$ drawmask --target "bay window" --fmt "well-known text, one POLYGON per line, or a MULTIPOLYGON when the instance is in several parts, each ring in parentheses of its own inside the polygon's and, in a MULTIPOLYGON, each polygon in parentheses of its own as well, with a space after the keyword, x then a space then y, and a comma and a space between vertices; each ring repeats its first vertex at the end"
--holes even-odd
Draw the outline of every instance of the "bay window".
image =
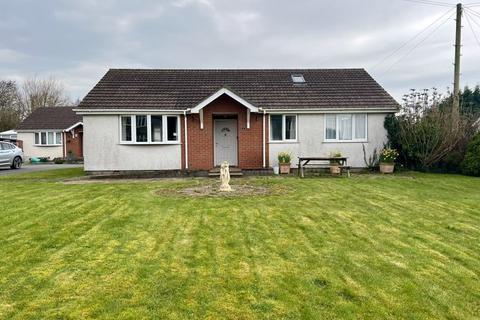
POLYGON ((179 117, 175 115, 172 116, 168 115, 127 115, 123 116, 120 116, 120 143, 154 144, 171 143, 179 142, 179 136, 178 132, 179 128, 179 117))
POLYGON ((34 135, 34 145, 39 146, 58 146, 62 144, 62 134, 61 132, 49 131, 44 131, 40 132, 35 132, 34 135))
POLYGON ((367 138, 367 114, 325 114, 325 141, 365 141, 367 138))
POLYGON ((272 114, 270 117, 270 141, 282 141, 286 142, 291 141, 297 141, 297 127, 296 123, 297 117, 296 115, 283 115, 272 114))

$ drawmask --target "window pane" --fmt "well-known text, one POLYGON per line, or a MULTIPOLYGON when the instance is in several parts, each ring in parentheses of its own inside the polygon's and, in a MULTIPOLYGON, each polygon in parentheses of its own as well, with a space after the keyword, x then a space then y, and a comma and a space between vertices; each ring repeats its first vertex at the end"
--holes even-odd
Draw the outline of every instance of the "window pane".
POLYGON ((272 115, 270 116, 271 122, 271 140, 275 141, 282 140, 282 115, 272 115))
POLYGON ((40 134, 38 133, 39 132, 35 133, 35 144, 39 144, 40 142, 40 136, 39 138, 40 134))
POLYGON ((123 116, 125 117, 121 117, 121 141, 132 141, 131 118, 130 116, 123 116))
POLYGON ((168 141, 177 141, 178 139, 178 137, 177 127, 178 121, 176 115, 175 117, 167 117, 167 137, 168 141))
POLYGON ((296 138, 296 116, 285 116, 285 127, 286 125, 285 139, 290 140, 295 140, 296 138))
POLYGON ((338 115, 339 119, 339 140, 352 140, 352 115, 348 114, 340 114, 338 115))
POLYGON ((153 142, 161 142, 163 139, 163 131, 162 120, 162 116, 156 116, 152 115, 151 118, 151 138, 153 142))
POLYGON ((58 132, 56 134, 56 144, 60 144, 62 143, 61 138, 61 134, 62 133, 58 132))
POLYGON ((355 139, 365 139, 366 137, 366 115, 364 114, 356 114, 355 117, 355 139))
POLYGON ((47 136, 46 132, 41 132, 41 143, 42 145, 46 145, 47 143, 47 136))
POLYGON ((147 142, 147 116, 145 115, 137 115, 136 118, 136 141, 139 142, 147 142))
POLYGON ((48 132, 48 144, 54 144, 54 133, 52 132, 48 132))
POLYGON ((336 139, 336 115, 332 115, 328 114, 327 116, 326 114, 326 139, 336 139))

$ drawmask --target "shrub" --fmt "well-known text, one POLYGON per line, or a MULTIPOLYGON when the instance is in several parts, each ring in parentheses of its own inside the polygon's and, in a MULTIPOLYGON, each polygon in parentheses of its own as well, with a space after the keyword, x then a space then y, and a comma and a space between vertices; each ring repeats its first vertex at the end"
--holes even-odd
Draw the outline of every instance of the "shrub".
POLYGON ((290 164, 291 162, 291 157, 292 157, 291 153, 287 152, 280 152, 278 155, 278 162, 281 164, 290 164))
POLYGON ((404 97, 404 102, 397 116, 390 116, 385 119, 384 127, 387 131, 390 145, 399 152, 399 159, 405 166, 416 169, 427 170, 433 169, 448 158, 454 152, 458 150, 461 156, 463 147, 472 135, 472 119, 469 115, 460 113, 454 109, 450 100, 442 97, 435 90, 431 93, 427 90, 420 92, 413 90, 411 94, 404 97))
POLYGON ((372 155, 367 158, 366 149, 364 144, 362 144, 363 153, 364 157, 364 161, 366 166, 370 171, 374 171, 377 166, 378 166, 379 162, 379 157, 376 147, 373 151, 372 155))
MULTIPOLYGON (((342 153, 339 151, 333 151, 331 152, 330 153, 330 157, 335 158, 342 157, 342 153)), ((333 165, 340 165, 340 162, 337 160, 330 160, 330 164, 333 165)))
POLYGON ((461 165, 462 173, 466 175, 476 176, 480 176, 480 132, 472 139, 467 148, 467 151, 464 159, 461 165))
POLYGON ((65 161, 65 159, 61 158, 54 158, 53 161, 55 164, 63 164, 65 161))
POLYGON ((384 148, 380 153, 380 162, 382 163, 386 163, 390 164, 394 163, 397 158, 399 154, 398 154, 397 150, 389 148, 384 148))

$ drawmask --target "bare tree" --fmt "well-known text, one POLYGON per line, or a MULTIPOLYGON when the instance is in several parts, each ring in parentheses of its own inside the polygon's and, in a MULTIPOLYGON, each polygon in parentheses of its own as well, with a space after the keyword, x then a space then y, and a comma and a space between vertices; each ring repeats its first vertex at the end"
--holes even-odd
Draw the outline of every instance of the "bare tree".
POLYGON ((62 106, 70 104, 70 99, 65 92, 63 85, 53 77, 45 79, 41 79, 34 77, 29 79, 25 80, 21 88, 21 96, 24 112, 24 117, 25 117, 39 107, 49 107, 62 106))
POLYGON ((23 111, 19 93, 17 85, 14 81, 6 80, 0 80, 0 131, 3 131, 11 129, 18 125, 22 118, 23 111))

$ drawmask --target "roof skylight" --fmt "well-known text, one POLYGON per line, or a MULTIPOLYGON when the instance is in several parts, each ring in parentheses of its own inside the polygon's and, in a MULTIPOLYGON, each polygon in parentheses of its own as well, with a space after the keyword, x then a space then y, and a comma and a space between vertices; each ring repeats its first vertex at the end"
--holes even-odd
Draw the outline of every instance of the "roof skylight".
POLYGON ((305 83, 305 80, 302 74, 293 74, 291 75, 292 81, 296 84, 301 84, 305 83))

